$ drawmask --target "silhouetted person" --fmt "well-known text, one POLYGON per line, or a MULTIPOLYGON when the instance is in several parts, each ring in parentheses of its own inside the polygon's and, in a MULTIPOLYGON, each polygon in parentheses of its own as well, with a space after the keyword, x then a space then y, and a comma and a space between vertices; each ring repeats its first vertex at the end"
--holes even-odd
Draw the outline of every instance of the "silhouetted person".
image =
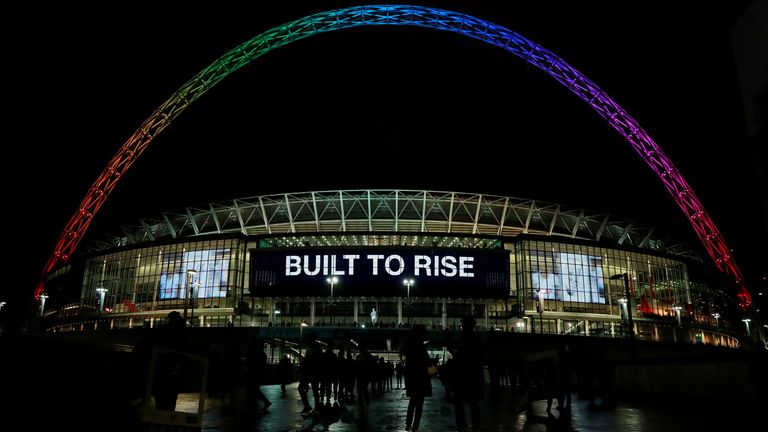
POLYGON ((472 430, 480 430, 480 418, 479 401, 483 399, 484 387, 483 347, 473 330, 477 321, 472 317, 468 316, 462 319, 462 333, 455 345, 451 350, 454 360, 451 373, 454 398, 454 404, 457 429, 462 430, 467 427, 464 409, 464 404, 469 404, 472 421, 472 430))
POLYGON ((428 396, 432 397, 431 381, 427 369, 432 363, 425 346, 424 341, 426 334, 426 329, 423 325, 417 324, 410 329, 409 339, 406 343, 402 352, 405 358, 404 374, 406 391, 406 395, 410 398, 407 410, 405 431, 411 430, 418 431, 423 409, 424 398, 428 396))
POLYGON ((246 392, 249 404, 254 404, 259 400, 263 402, 263 411, 267 412, 268 408, 272 403, 266 397, 260 389, 263 380, 267 359, 261 339, 253 339, 249 347, 246 352, 247 382, 246 392))
POLYGON ((360 346, 360 350, 355 360, 356 364, 356 377, 358 396, 358 403, 361 409, 363 416, 367 416, 369 410, 370 398, 370 394, 368 388, 371 378, 371 374, 374 359, 366 349, 360 346))
POLYGON ((286 385, 291 383, 292 377, 292 365, 290 360, 287 355, 283 355, 280 361, 279 366, 279 377, 281 385, 281 391, 284 395, 286 391, 286 385))
POLYGON ((309 413, 312 409, 308 399, 308 391, 310 386, 312 387, 313 399, 315 405, 315 409, 319 410, 321 401, 318 387, 322 356, 322 349, 317 342, 315 333, 306 333, 304 338, 307 345, 304 357, 299 364, 300 378, 298 389, 304 407, 300 414, 309 413))
POLYGON ((557 410, 563 412, 570 412, 571 407, 573 372, 573 361, 571 349, 566 343, 558 351, 558 360, 560 376, 561 392, 560 396, 558 396, 558 405, 557 410))

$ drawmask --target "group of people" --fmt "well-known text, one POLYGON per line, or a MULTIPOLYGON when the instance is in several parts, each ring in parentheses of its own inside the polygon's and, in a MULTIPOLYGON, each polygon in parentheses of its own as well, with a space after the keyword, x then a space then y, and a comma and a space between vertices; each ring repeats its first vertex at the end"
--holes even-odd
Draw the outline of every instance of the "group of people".
MULTIPOLYGON (((371 393, 393 391, 392 376, 397 376, 397 388, 404 384, 408 404, 405 421, 405 430, 416 431, 420 429, 425 398, 433 396, 432 385, 437 358, 430 358, 426 346, 427 329, 420 323, 411 327, 400 350, 400 362, 393 362, 373 355, 363 346, 337 348, 330 342, 323 344, 312 331, 304 334, 305 350, 299 364, 299 376, 298 391, 303 405, 302 414, 320 413, 325 409, 357 402, 362 418, 368 414, 371 401, 371 393)), ((480 402, 484 397, 485 365, 487 359, 484 344, 474 331, 476 323, 473 317, 464 317, 460 335, 446 344, 452 358, 440 366, 440 378, 453 402, 457 430, 479 430, 481 423, 480 402), (471 424, 467 420, 467 408, 471 424)), ((161 354, 153 359, 154 374, 153 393, 157 409, 173 411, 184 382, 181 373, 189 361, 177 353, 194 351, 184 332, 184 323, 178 313, 170 313, 167 323, 135 349, 147 365, 150 361, 148 348, 159 347, 161 354)), ((223 351, 222 359, 230 359, 226 367, 211 367, 225 371, 228 380, 245 384, 247 406, 249 410, 261 406, 262 411, 267 412, 272 403, 259 388, 265 383, 265 373, 268 363, 263 339, 253 338, 246 350, 223 351), (234 372, 241 367, 243 373, 234 372)), ((277 370, 282 392, 286 392, 286 385, 294 381, 293 376, 294 366, 286 354, 280 361, 277 370)), ((570 382, 571 369, 570 353, 567 347, 558 353, 564 368, 559 374, 570 382)), ((557 395, 559 409, 566 410, 570 408, 570 385, 562 393, 557 395)), ((553 400, 549 399, 547 413, 551 412, 553 400)), ((233 399, 230 389, 220 395, 224 400, 228 392, 233 399)), ((495 379, 491 373, 492 388, 495 379)))
MULTIPOLYGON (((409 431, 419 431, 425 398, 432 396, 432 374, 429 368, 437 366, 426 350, 426 328, 419 324, 411 327, 407 338, 400 351, 401 361, 396 364, 374 356, 363 346, 357 346, 357 355, 353 357, 351 350, 339 350, 337 355, 331 342, 323 347, 312 331, 305 335, 306 352, 299 365, 300 376, 298 390, 303 406, 302 414, 308 415, 332 406, 353 401, 356 385, 356 398, 362 417, 368 414, 371 401, 371 392, 383 392, 392 389, 392 374, 397 375, 398 387, 402 381, 409 399, 404 428, 409 431), (313 397, 314 407, 310 404, 310 390, 313 397)), ((465 407, 469 407, 472 429, 478 430, 481 422, 479 405, 484 393, 484 381, 483 345, 474 332, 475 318, 467 317, 462 322, 462 335, 449 348, 452 358, 451 363, 456 372, 450 375, 457 429, 464 430, 468 428, 465 407)))
MULTIPOLYGON (((466 420, 465 405, 469 406, 473 430, 479 430, 481 422, 479 404, 484 394, 484 383, 483 346, 474 332, 476 323, 473 317, 465 317, 462 321, 462 334, 458 341, 449 347, 452 358, 450 367, 452 371, 447 379, 453 396, 456 424, 458 430, 466 430, 468 426, 466 420)), ((432 388, 430 368, 436 366, 428 355, 425 344, 426 328, 421 325, 414 325, 410 332, 410 336, 401 353, 405 360, 404 373, 406 394, 409 398, 405 430, 418 432, 423 410, 424 398, 432 396, 432 388)))

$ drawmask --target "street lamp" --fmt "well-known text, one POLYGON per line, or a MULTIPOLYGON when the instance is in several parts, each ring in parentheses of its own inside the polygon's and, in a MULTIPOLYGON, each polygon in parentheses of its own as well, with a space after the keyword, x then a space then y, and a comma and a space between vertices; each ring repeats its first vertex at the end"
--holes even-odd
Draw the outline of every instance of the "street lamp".
POLYGON ((42 317, 44 313, 45 303, 47 298, 49 298, 49 296, 47 294, 43 293, 40 297, 41 304, 40 307, 40 313, 41 317, 42 317))
POLYGON ((5 301, 1 301, 0 304, 0 312, 2 309, 6 304, 6 302, 5 301))
POLYGON ((631 295, 629 285, 629 277, 628 273, 624 272, 624 273, 617 274, 609 277, 610 280, 617 280, 623 278, 625 287, 625 292, 627 304, 627 313, 629 328, 629 339, 634 341, 634 333, 632 315, 632 310, 631 295))
MULTIPOLYGON (((190 295, 192 287, 192 282, 193 278, 198 272, 194 269, 187 269, 187 288, 185 293, 185 297, 183 314, 183 318, 186 326, 187 320, 187 314, 190 301, 190 295)), ((194 308, 191 312, 194 313, 194 308)))
POLYGON ((336 283, 338 283, 338 278, 334 276, 335 277, 330 277, 326 279, 326 281, 330 286, 330 303, 333 303, 333 290, 336 283))
POLYGON ((675 312, 678 325, 679 326, 681 326, 681 312, 682 308, 679 304, 675 304, 673 307, 673 309, 675 312))
POLYGON ((99 312, 103 314, 104 308, 105 293, 108 291, 106 288, 100 287, 96 289, 96 291, 99 295, 99 312))
POLYGON ((303 343, 303 328, 308 326, 309 325, 304 322, 301 322, 300 327, 299 349, 300 356, 301 354, 301 347, 303 343))
POLYGON ((747 336, 751 336, 749 324, 751 321, 751 319, 750 318, 746 318, 741 320, 744 322, 745 322, 747 336))
POLYGON ((618 300, 621 308, 620 314, 623 319, 626 319, 627 311, 627 300, 626 298, 622 298, 618 300))
POLYGON ((711 315, 715 318, 716 322, 716 327, 719 331, 719 321, 720 315, 719 313, 715 313, 711 315))
POLYGON ((407 288, 407 299, 410 300, 410 289, 414 284, 415 283, 413 279, 405 279, 404 278, 403 283, 407 288))

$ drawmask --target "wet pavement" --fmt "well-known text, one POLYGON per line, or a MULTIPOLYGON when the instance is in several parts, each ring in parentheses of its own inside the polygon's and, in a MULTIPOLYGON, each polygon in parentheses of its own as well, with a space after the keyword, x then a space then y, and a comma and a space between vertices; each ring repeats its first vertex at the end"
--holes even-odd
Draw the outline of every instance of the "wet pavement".
MULTIPOLYGON (((546 414, 546 400, 532 401, 527 409, 525 399, 512 396, 509 391, 502 390, 499 396, 485 399, 481 404, 482 431, 657 431, 762 430, 749 413, 753 412, 748 404, 711 400, 683 400, 677 398, 636 401, 619 400, 614 408, 590 408, 587 401, 574 396, 570 415, 562 414, 553 407, 553 417, 546 414)), ((322 410, 319 414, 303 417, 300 413, 302 407, 295 382, 282 395, 279 386, 263 386, 262 390, 272 403, 267 413, 263 412, 261 403, 249 410, 241 403, 233 404, 216 399, 207 399, 203 418, 203 431, 404 431, 406 411, 408 402, 403 389, 397 389, 372 396, 372 401, 368 415, 363 415, 355 404, 322 410)), ((436 380, 433 385, 434 396, 426 398, 420 431, 456 431, 453 404, 443 398, 443 387, 436 380)), ((189 403, 198 395, 183 395, 178 406, 180 410, 195 411, 194 403, 189 403)))

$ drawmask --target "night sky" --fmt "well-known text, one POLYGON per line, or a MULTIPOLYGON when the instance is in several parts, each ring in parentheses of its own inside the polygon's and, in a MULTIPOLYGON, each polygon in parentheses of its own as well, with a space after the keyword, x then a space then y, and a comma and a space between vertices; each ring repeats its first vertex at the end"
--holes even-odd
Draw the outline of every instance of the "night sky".
MULTIPOLYGON (((692 245, 708 261, 693 231, 661 183, 624 140, 585 103, 540 70, 495 47, 455 34, 408 27, 366 27, 314 36, 269 53, 223 81, 184 112, 141 156, 98 214, 86 240, 165 210, 260 194, 333 189, 401 188, 472 192, 515 196, 608 212, 651 225, 692 245)), ((0 288, 0 301, 8 297, 11 309, 25 302, 60 233, 90 185, 126 138, 166 99, 196 73, 230 49, 272 27, 309 14, 357 3, 337 1, 289 2, 256 10, 211 3, 204 9, 159 10, 134 3, 93 9, 69 5, 11 15, 21 30, 2 29, 6 68, 5 153, 3 160, 3 261, 11 275, 0 288)), ((746 129, 730 42, 730 27, 748 1, 729 2, 720 8, 693 1, 582 2, 498 5, 493 2, 412 2, 462 12, 502 25, 554 52, 593 81, 629 112, 673 160, 720 228, 748 279, 766 269, 756 251, 766 243, 765 234, 755 230, 760 223, 751 161, 745 149, 746 129)))

